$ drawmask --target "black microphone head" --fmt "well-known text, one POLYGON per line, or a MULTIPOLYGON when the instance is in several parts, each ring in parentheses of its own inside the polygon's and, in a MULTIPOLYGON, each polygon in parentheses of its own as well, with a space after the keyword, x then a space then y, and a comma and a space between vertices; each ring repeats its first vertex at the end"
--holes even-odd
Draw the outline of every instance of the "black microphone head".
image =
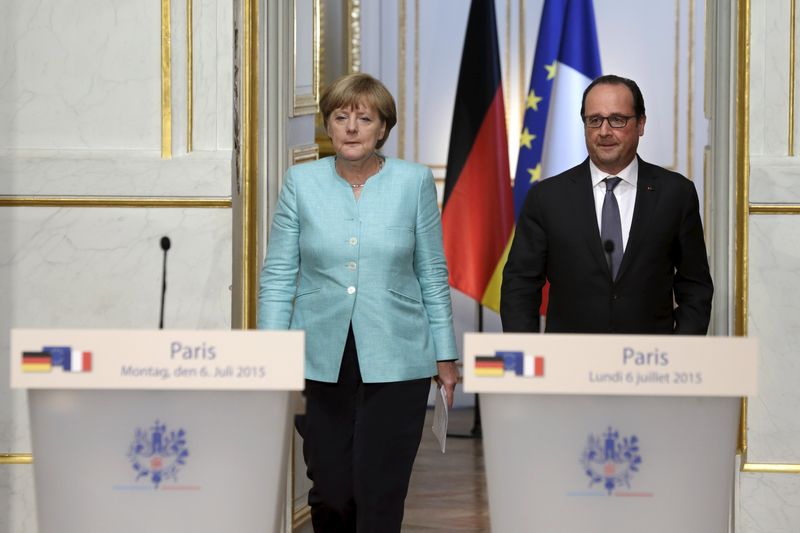
POLYGON ((161 249, 165 251, 169 250, 171 246, 171 242, 169 238, 167 236, 163 236, 160 241, 161 249))
POLYGON ((613 253, 614 251, 615 246, 613 241, 609 239, 603 242, 604 251, 609 254, 613 253))

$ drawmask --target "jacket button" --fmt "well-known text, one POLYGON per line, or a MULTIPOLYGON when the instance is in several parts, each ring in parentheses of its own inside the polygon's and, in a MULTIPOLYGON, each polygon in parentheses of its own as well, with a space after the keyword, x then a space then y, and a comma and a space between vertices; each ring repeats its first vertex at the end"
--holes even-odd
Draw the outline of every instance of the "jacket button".
POLYGON ((356 292, 356 288, 353 286, 349 286, 347 289, 347 293, 351 295, 355 293, 356 292))
POLYGON ((356 262, 352 261, 351 261, 347 263, 346 267, 350 270, 355 270, 357 266, 356 262))
POLYGON ((618 294, 614 293, 613 295, 612 293, 612 300, 617 300, 618 298, 618 294))
POLYGON ((351 237, 348 242, 350 243, 348 244, 355 246, 358 242, 357 238, 355 237, 351 237))

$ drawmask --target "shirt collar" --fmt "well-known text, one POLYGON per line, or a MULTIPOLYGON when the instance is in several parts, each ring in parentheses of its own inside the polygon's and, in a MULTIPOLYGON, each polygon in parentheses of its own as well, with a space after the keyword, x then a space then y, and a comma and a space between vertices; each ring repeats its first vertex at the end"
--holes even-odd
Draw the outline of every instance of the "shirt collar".
POLYGON ((590 160, 589 160, 592 183, 593 187, 597 186, 606 178, 610 176, 615 176, 620 177, 623 181, 628 183, 635 188, 637 186, 638 176, 638 157, 634 157, 630 164, 617 174, 610 174, 601 170, 590 160))

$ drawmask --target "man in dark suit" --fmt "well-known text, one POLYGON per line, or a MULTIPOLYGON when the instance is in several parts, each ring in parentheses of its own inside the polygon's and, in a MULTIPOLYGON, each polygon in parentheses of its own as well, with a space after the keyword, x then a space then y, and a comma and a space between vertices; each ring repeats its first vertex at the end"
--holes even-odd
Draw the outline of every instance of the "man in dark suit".
POLYGON ((589 157, 583 163, 531 187, 517 222, 516 231, 504 271, 501 294, 501 319, 505 332, 539 332, 539 307, 545 280, 550 282, 546 332, 664 334, 706 334, 709 323, 713 288, 709 270, 696 190, 692 182, 680 175, 641 160, 636 152, 646 119, 643 97, 635 81, 609 75, 595 79, 584 92, 581 111, 589 157))

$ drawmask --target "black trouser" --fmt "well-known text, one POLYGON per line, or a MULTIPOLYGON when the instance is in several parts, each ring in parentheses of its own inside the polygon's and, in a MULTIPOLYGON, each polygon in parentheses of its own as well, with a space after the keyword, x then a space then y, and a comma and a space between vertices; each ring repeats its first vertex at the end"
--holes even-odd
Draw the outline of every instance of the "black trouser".
POLYGON ((383 533, 400 532, 404 505, 413 464, 421 439, 431 378, 387 383, 362 383, 354 338, 351 327, 346 344, 338 384, 306 380, 306 414, 302 423, 304 441, 303 450, 308 476, 314 483, 308 497, 314 532, 334 532, 383 533))

